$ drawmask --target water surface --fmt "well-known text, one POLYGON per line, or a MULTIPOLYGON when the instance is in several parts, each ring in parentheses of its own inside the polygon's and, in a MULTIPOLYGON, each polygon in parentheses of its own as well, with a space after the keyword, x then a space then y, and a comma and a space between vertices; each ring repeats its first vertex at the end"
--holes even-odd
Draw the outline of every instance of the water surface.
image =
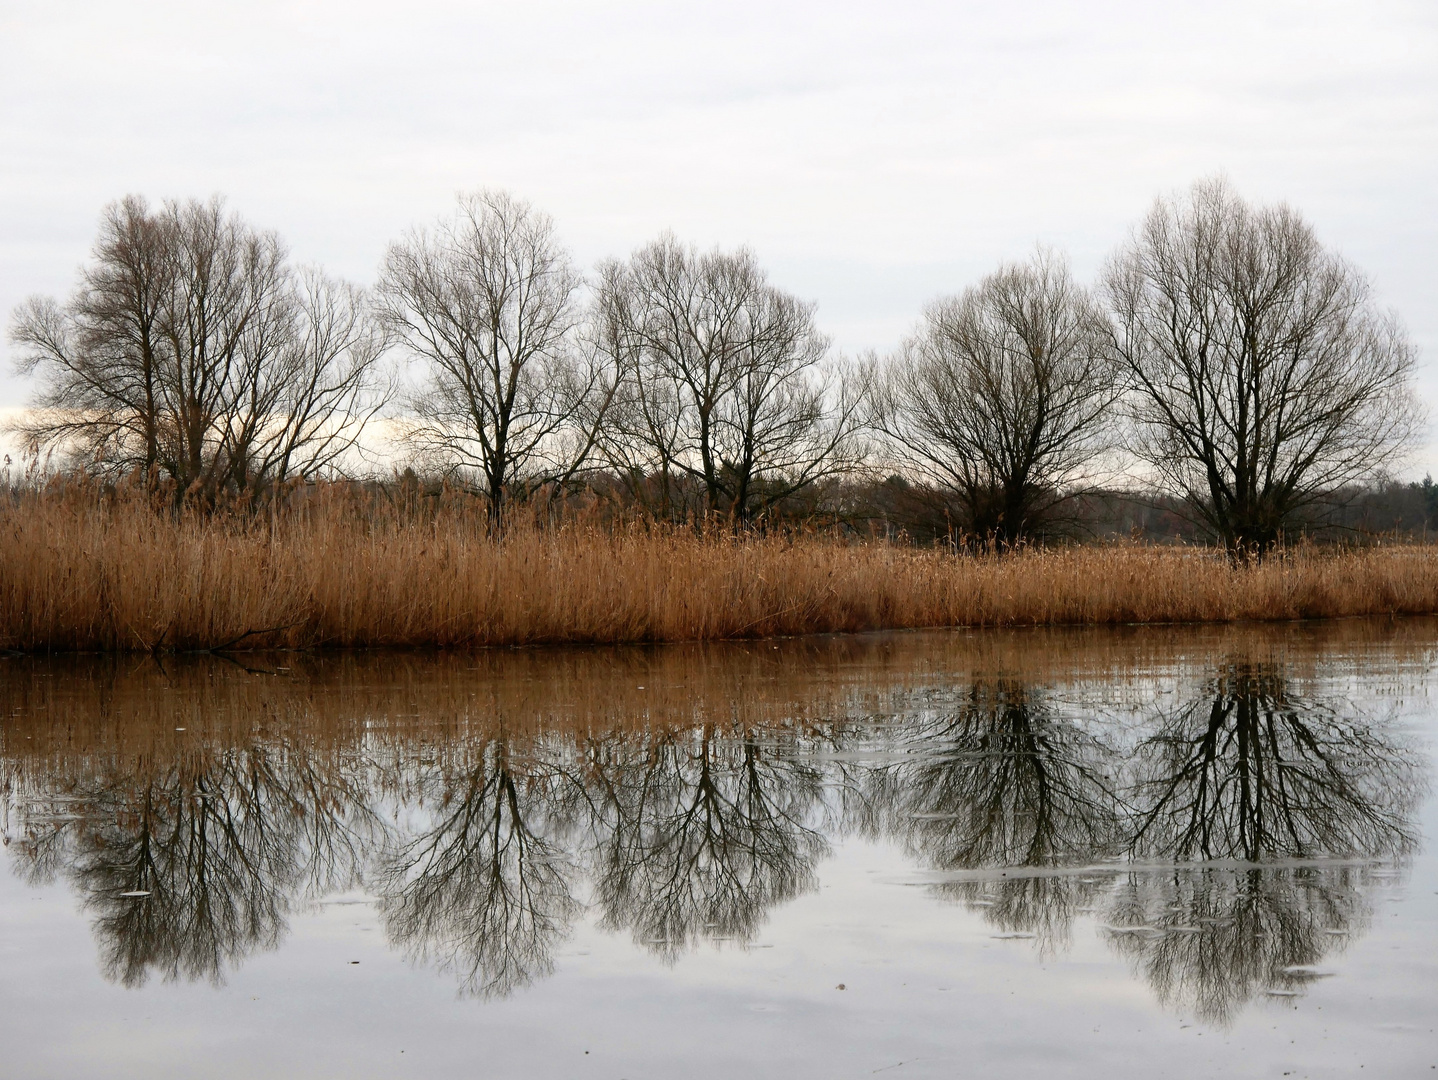
POLYGON ((1424 1076, 1438 1064, 1438 862, 1431 857, 1434 621, 1352 622, 1266 627, 886 634, 701 646, 480 652, 0 661, 0 821, 9 867, 0 876, 0 1032, 7 1077, 491 1076, 495 1077, 1424 1076))

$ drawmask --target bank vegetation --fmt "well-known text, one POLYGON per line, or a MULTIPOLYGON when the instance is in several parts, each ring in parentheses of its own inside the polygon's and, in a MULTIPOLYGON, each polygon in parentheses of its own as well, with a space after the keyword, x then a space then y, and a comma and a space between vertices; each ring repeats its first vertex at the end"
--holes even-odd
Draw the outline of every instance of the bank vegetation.
POLYGON ((655 523, 515 520, 502 537, 486 532, 484 505, 461 491, 410 504, 337 483, 264 513, 209 515, 158 512, 143 490, 102 492, 80 487, 9 496, 0 511, 5 557, 0 565, 0 648, 15 650, 171 650, 352 647, 456 647, 700 640, 907 628, 1291 619, 1438 613, 1438 551, 1426 545, 1291 546, 1262 560, 1234 561, 1218 548, 1117 542, 984 553, 827 531, 710 531, 655 523))
POLYGON ((454 213, 391 243, 371 289, 293 263, 281 239, 228 211, 221 202, 120 200, 106 210, 91 258, 67 301, 34 296, 13 313, 9 341, 35 396, 12 428, 28 460, 6 465, 0 509, 0 647, 20 649, 166 649, 650 641, 911 627, 1285 618, 1438 611, 1431 557, 1424 546, 1374 546, 1375 533, 1423 539, 1438 516, 1438 490, 1390 479, 1424 429, 1412 382, 1417 353, 1396 316, 1378 307, 1365 278, 1289 206, 1251 206, 1220 180, 1157 202, 1089 286, 1075 278, 1062 254, 1041 250, 929 305, 890 355, 838 356, 812 305, 776 286, 749 249, 702 251, 668 234, 582 274, 543 213, 503 191, 462 196, 454 213))

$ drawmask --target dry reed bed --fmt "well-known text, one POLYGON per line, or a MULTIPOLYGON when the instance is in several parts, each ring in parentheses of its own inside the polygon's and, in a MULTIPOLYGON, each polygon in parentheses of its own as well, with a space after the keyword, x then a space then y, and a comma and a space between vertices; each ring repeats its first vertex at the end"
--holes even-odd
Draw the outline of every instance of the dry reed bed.
POLYGON ((396 512, 383 502, 324 492, 278 515, 209 517, 156 513, 141 497, 102 499, 83 489, 12 497, 0 505, 0 648, 16 650, 130 650, 286 647, 469 646, 698 640, 941 626, 1002 626, 1252 620, 1438 613, 1438 551, 1399 546, 1343 551, 1306 548, 1256 566, 1234 567, 1213 551, 1132 545, 1086 546, 995 557, 960 556, 881 542, 847 543, 824 536, 719 538, 646 528, 518 527, 501 542, 488 540, 472 507, 456 499, 423 516, 396 512))

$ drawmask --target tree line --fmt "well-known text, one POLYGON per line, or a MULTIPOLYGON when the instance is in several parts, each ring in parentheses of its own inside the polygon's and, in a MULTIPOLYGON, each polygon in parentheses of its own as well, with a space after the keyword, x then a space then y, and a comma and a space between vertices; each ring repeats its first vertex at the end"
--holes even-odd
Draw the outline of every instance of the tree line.
POLYGON ((879 478, 941 508, 952 529, 980 544, 1007 547, 1047 535, 1097 482, 1140 484, 1162 495, 1233 552, 1267 551, 1327 496, 1381 476, 1418 440, 1424 419, 1411 385, 1417 353, 1395 315, 1380 309, 1362 272, 1320 242, 1311 224, 1288 205, 1251 205, 1218 179, 1157 201, 1088 286, 1076 280, 1063 256, 1042 250, 924 308, 909 336, 888 355, 837 356, 809 304, 774 285, 749 249, 702 251, 669 235, 581 274, 546 214, 502 191, 462 195, 453 213, 390 244, 374 286, 366 290, 291 262, 282 240, 227 211, 219 199, 151 205, 132 195, 108 207, 78 287, 66 302, 34 297, 15 310, 9 331, 19 370, 37 383, 32 407, 14 427, 33 453, 104 476, 135 475, 204 506, 232 494, 262 495, 286 481, 362 471, 379 422, 419 471, 469 485, 485 499, 494 528, 535 493, 603 492, 666 521, 762 523, 822 491, 839 500, 857 478, 879 478))

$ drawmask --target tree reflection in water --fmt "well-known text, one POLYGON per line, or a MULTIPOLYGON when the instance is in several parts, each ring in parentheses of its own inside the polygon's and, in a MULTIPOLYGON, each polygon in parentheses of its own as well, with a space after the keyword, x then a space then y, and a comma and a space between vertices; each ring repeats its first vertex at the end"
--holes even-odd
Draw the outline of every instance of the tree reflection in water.
POLYGON ((636 940, 670 961, 702 938, 752 940, 771 908, 817 887, 815 866, 828 853, 828 842, 809 823, 822 798, 823 774, 816 765, 752 735, 723 738, 707 725, 695 731, 657 733, 630 744, 618 739, 597 749, 592 760, 603 830, 594 858, 595 895, 606 928, 628 928, 636 940))
MULTIPOLYGON (((1102 739, 1076 722, 1060 717, 1043 691, 1008 677, 975 681, 957 708, 926 712, 903 727, 901 736, 910 752, 903 763, 876 769, 870 803, 886 808, 881 818, 927 866, 940 871, 1022 868, 1048 869, 1087 864, 1115 853, 1122 847, 1121 806, 1112 777, 1117 755, 1102 739)), ((1096 881, 1062 873, 1032 873, 945 882, 935 887, 941 894, 981 910, 988 921, 1004 931, 1036 934, 1046 950, 1065 942, 1076 910, 1093 903, 1096 881)))
POLYGON ((377 879, 388 937, 418 962, 432 961, 458 975, 465 992, 481 997, 502 996, 552 972, 554 947, 566 937, 581 906, 573 895, 574 858, 564 840, 563 823, 553 812, 555 790, 568 782, 562 770, 516 763, 509 741, 497 738, 478 748, 478 763, 453 778, 442 771, 417 784, 421 808, 428 805, 433 822, 383 855, 377 879))
POLYGON ((152 736, 75 755, 61 744, 42 755, 8 740, 0 761, 7 800, 5 838, 27 878, 70 880, 92 914, 106 976, 129 986, 159 977, 219 981, 249 953, 277 945, 299 900, 362 885, 375 893, 390 941, 414 960, 452 972, 466 994, 501 997, 552 972, 556 950, 585 911, 668 961, 708 940, 753 941, 774 908, 813 889, 832 839, 858 835, 898 844, 937 878, 937 894, 964 903, 1001 931, 1034 935, 1047 952, 1069 940, 1076 915, 1093 911, 1107 940, 1169 1005, 1225 1022, 1256 994, 1298 992, 1322 962, 1366 925, 1374 866, 1415 849, 1414 809, 1424 793, 1423 758, 1392 723, 1269 664, 1230 660, 1177 705, 1123 725, 1093 715, 1011 675, 970 678, 957 698, 940 688, 879 713, 877 723, 810 721, 806 727, 709 721, 535 729, 512 737, 490 719, 431 735, 345 733, 315 750, 264 732, 185 750, 152 736))
POLYGON ((105 771, 67 786, 47 808, 41 795, 17 854, 41 880, 58 870, 75 885, 92 913, 106 977, 128 986, 141 986, 154 971, 167 981, 182 977, 222 983, 224 971, 254 951, 277 946, 295 897, 346 887, 356 876, 376 822, 363 809, 351 778, 303 755, 280 748, 254 748, 199 755, 143 776, 105 771))
POLYGON ((1293 993, 1315 975, 1310 969, 1367 923, 1364 888, 1370 868, 1363 865, 1261 865, 1275 860, 1390 859, 1407 855, 1418 842, 1412 815, 1425 789, 1418 755, 1389 724, 1339 703, 1303 697, 1279 667, 1234 661, 1208 682, 1195 699, 1159 717, 1155 732, 1141 742, 1133 758, 1131 851, 1138 860, 1174 860, 1177 870, 1129 874, 1112 895, 1107 914, 1109 941, 1144 974, 1161 999, 1215 1021, 1228 1021, 1255 993, 1293 993), (1182 868, 1192 860, 1239 860, 1236 868, 1182 868))
POLYGON ((1110 945, 1144 977, 1164 1005, 1185 1009, 1210 1022, 1227 1023, 1257 994, 1294 994, 1319 973, 1311 970, 1366 925, 1369 915, 1363 892, 1368 869, 1360 866, 1321 867, 1320 866, 1205 868, 1125 875, 1109 897, 1104 934, 1110 945))
POLYGON ((1410 816, 1422 786, 1411 749, 1395 741, 1389 726, 1356 710, 1340 712, 1333 703, 1297 697, 1280 668, 1234 661, 1204 687, 1197 699, 1160 718, 1158 731, 1138 746, 1133 800, 1137 810, 1130 847, 1143 855, 1177 859, 1235 858, 1251 861, 1277 857, 1402 855, 1417 842, 1410 816))

